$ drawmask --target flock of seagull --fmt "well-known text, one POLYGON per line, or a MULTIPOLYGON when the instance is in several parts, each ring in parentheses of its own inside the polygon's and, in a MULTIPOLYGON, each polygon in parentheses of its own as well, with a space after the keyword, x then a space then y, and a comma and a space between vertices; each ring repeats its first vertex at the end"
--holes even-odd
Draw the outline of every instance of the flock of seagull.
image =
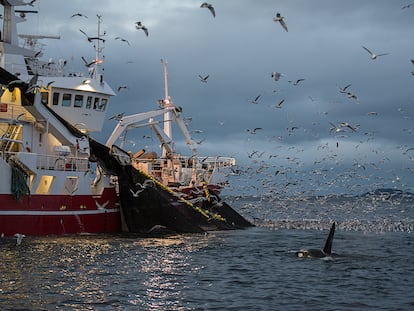
MULTIPOLYGON (((258 150, 249 151, 249 158, 253 161, 252 165, 256 165, 255 171, 261 173, 272 168, 278 172, 277 176, 285 176, 284 184, 282 188, 288 189, 295 185, 300 185, 300 180, 292 181, 293 176, 297 175, 300 167, 304 165, 297 156, 291 155, 286 156, 285 160, 291 165, 284 168, 279 164, 275 167, 268 160, 277 158, 280 162, 283 153, 278 154, 254 152, 258 150), (264 153, 269 156, 266 161, 264 153)), ((327 132, 333 135, 337 141, 333 144, 334 149, 331 149, 331 155, 321 161, 315 161, 314 165, 328 162, 328 160, 336 165, 341 162, 341 156, 339 152, 340 140, 345 146, 348 142, 340 139, 348 137, 354 133, 360 132, 362 127, 358 124, 354 124, 345 120, 337 122, 331 121, 326 121, 327 132)), ((359 96, 352 90, 352 84, 348 83, 344 86, 338 86, 339 94, 352 102, 359 104, 360 100, 359 96)), ((342 177, 346 180, 350 180, 349 176, 358 176, 357 181, 363 174, 354 170, 359 170, 363 167, 367 168, 371 167, 375 168, 380 166, 372 162, 354 166, 342 177)), ((280 26, 282 31, 289 32, 288 24, 289 20, 278 11, 272 19, 274 23, 280 26)), ((378 52, 362 44, 361 49, 367 53, 372 61, 378 61, 379 58, 385 57, 391 54, 386 52, 378 52)), ((291 138, 302 132, 312 131, 301 126, 295 126, 293 125, 286 128, 286 135, 291 138)), ((312 173, 317 179, 328 180, 329 169, 320 167, 315 169, 312 173)), ((289 99, 285 98, 281 98, 269 107, 284 111, 285 106, 289 104, 289 99)), ((264 126, 260 124, 261 125, 245 129, 249 136, 246 140, 251 140, 250 135, 256 135, 264 131, 264 126)), ((300 88, 302 84, 306 84, 308 80, 300 76, 299 78, 287 80, 290 86, 300 88)), ((205 2, 200 5, 200 8, 205 9, 210 13, 213 18, 216 18, 217 10, 212 4, 205 2)), ((274 82, 278 83, 286 77, 286 74, 278 71, 274 71, 270 73, 270 77, 274 82)), ((137 21, 134 25, 136 30, 143 31, 147 38, 149 35, 149 31, 142 21, 137 21)), ((247 101, 254 105, 260 105, 263 100, 263 93, 257 94, 247 101)), ((207 84, 212 79, 210 74, 197 74, 200 83, 207 84)), ((286 151, 288 154, 301 153, 306 152, 302 148, 290 146, 286 151)), ((130 45, 130 41, 118 35, 115 39, 130 45)), ((329 149, 328 143, 322 143, 316 149, 329 149)), ((268 138, 271 140, 282 141, 286 137, 278 136, 268 138)), ((272 184, 272 180, 262 179, 258 183, 267 184, 272 184)), ((71 16, 74 17, 88 18, 84 14, 78 13, 71 16)), ((118 86, 118 92, 129 88, 125 85, 118 86)), ((367 135, 367 140, 374 140, 374 132, 367 135)), ((371 111, 366 114, 372 116, 377 116, 378 112, 371 111)), ((310 96, 308 96, 312 103, 316 104, 318 100, 310 96)), ((404 10, 409 8, 414 4, 408 4, 400 8, 404 10)), ((362 149, 361 144, 354 146, 356 154, 358 149, 362 149)), ((410 162, 414 162, 409 151, 406 155, 409 157, 410 162)), ((355 187, 355 183, 349 182, 352 191, 355 187)), ((245 174, 251 174, 252 170, 248 168, 245 174)), ((92 38, 82 31, 88 40, 92 38)), ((410 146, 406 146, 401 149, 408 150, 410 146)), ((275 175, 270 173, 270 177, 274 179, 275 175)), ((373 153, 378 154, 379 150, 373 151, 373 153)), ((381 159, 382 162, 387 162, 387 159, 381 159)), ((414 59, 410 61, 414 67, 414 59)), ((91 64, 85 61, 86 66, 91 64)), ((411 73, 414 75, 414 69, 411 73)), ((243 172, 242 168, 239 171, 243 172)))

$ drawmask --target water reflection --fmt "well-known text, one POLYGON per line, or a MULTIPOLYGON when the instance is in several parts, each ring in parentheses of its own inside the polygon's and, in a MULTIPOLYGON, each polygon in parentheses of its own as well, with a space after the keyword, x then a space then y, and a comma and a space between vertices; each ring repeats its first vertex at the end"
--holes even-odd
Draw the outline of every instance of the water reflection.
POLYGON ((179 235, 160 239, 147 239, 139 241, 140 246, 145 249, 144 256, 139 260, 140 271, 144 277, 142 284, 144 289, 143 296, 136 295, 134 299, 130 300, 131 303, 143 307, 147 310, 189 310, 186 306, 187 297, 190 287, 195 285, 190 283, 190 275, 198 270, 197 265, 193 263, 192 252, 197 251, 208 245, 208 241, 213 235, 179 235))

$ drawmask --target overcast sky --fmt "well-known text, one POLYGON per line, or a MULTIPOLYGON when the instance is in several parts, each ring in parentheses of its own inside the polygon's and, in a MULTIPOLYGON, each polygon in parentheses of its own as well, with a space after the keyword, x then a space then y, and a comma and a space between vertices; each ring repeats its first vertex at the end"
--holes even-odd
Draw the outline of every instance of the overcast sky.
MULTIPOLYGON (((285 188, 294 186, 318 190, 337 187, 351 193, 377 187, 395 187, 412 190, 414 186, 413 170, 414 146, 414 77, 411 73, 414 67, 410 60, 414 58, 414 6, 402 8, 411 1, 393 0, 288 0, 212 0, 216 17, 206 8, 200 8, 202 1, 188 0, 148 0, 88 1, 38 0, 33 4, 40 14, 28 16, 28 23, 20 25, 20 33, 60 35, 62 40, 45 40, 44 57, 67 58, 71 71, 85 70, 80 56, 90 59, 94 58, 93 48, 79 29, 93 36, 97 30, 97 14, 102 16, 101 30, 106 32, 104 73, 106 81, 116 90, 121 84, 127 86, 112 99, 107 117, 122 112, 129 114, 158 109, 157 100, 163 97, 163 68, 159 59, 168 60, 170 94, 175 104, 182 107, 184 117, 192 117, 190 129, 204 131, 193 135, 196 141, 206 139, 199 147, 199 154, 234 156, 243 168, 253 166, 263 174, 254 181, 285 188), (289 31, 273 20, 278 11, 283 17, 289 31), (133 25, 140 20, 149 30, 149 37, 133 25), (363 46, 377 54, 388 53, 373 60, 363 46), (272 71, 283 74, 277 82, 271 78, 272 71), (356 96, 358 101, 339 90, 350 84, 346 91, 356 96), (199 75, 210 75, 206 83, 200 82, 199 75), (70 17, 76 13, 81 13, 89 17, 70 17), (114 39, 119 35, 131 44, 114 39), (259 128, 254 135, 247 130, 259 128), (257 104, 251 102, 260 94, 257 104), (305 79, 294 85, 298 79, 305 79)), ((103 132, 95 135, 100 141, 105 141, 115 123, 110 121, 103 132)), ((150 148, 158 142, 146 140, 137 144, 150 148)), ((139 141, 144 134, 129 133, 129 139, 139 141)))

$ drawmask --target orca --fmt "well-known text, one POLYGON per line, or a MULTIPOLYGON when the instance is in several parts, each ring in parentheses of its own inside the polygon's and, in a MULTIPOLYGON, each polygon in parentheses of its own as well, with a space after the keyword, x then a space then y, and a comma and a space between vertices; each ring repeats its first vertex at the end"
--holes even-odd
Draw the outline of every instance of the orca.
POLYGON ((323 249, 301 249, 297 252, 296 253, 297 257, 302 258, 319 258, 330 257, 332 253, 332 245, 335 229, 335 222, 332 223, 328 236, 323 249))

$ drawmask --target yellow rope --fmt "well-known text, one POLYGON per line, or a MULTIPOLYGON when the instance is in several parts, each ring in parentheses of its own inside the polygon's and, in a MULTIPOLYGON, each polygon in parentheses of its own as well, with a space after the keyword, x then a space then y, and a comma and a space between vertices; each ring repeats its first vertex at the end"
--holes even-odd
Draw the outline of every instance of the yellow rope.
MULTIPOLYGON (((179 196, 173 191, 169 188, 165 186, 154 177, 145 172, 140 169, 135 169, 138 171, 149 179, 151 180, 162 189, 166 191, 176 197, 181 201, 201 214, 208 219, 213 218, 224 222, 225 220, 222 216, 216 213, 212 213, 206 209, 202 209, 196 206, 189 201, 179 196)), ((203 189, 205 185, 205 189, 206 197, 208 196, 207 200, 210 202, 210 198, 206 183, 203 183, 203 189)))

